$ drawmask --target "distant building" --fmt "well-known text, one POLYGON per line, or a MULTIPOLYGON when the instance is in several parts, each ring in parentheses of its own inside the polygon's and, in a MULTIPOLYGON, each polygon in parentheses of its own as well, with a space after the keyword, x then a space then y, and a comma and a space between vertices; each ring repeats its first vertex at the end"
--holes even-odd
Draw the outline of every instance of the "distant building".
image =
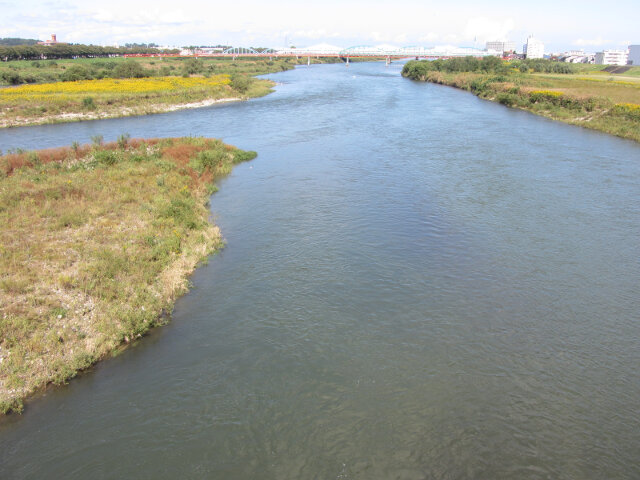
POLYGON ((532 36, 528 36, 527 43, 523 45, 523 52, 526 58, 531 59, 540 58, 544 58, 544 43, 537 39, 532 36))
POLYGON ((52 46, 62 44, 62 43, 57 41, 56 34, 51 34, 51 36, 50 40, 45 41, 41 41, 37 43, 38 45, 47 46, 52 46))
POLYGON ((626 50, 604 50, 604 51, 596 53, 595 58, 595 63, 602 65, 618 65, 622 66, 627 65, 628 55, 629 52, 626 50))
POLYGON ((556 55, 557 59, 564 62, 571 63, 595 63, 595 54, 591 53, 586 53, 582 50, 572 50, 566 52, 560 53, 556 55))
POLYGON ((221 53, 225 50, 224 49, 223 47, 200 47, 194 49, 195 54, 203 54, 208 55, 221 53))
POLYGON ((486 51, 491 50, 503 53, 503 54, 514 53, 516 49, 515 42, 507 41, 490 41, 486 43, 486 51))
POLYGON ((630 45, 629 48, 628 60, 628 64, 637 66, 640 65, 640 45, 630 45))

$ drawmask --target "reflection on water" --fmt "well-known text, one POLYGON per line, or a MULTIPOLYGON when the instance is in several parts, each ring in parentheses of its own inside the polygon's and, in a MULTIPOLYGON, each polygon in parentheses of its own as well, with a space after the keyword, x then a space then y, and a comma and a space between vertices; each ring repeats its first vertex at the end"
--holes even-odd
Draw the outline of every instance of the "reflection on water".
POLYGON ((0 148, 56 146, 100 134, 109 140, 126 131, 134 137, 193 135, 213 136, 260 153, 256 161, 238 166, 212 199, 212 211, 228 242, 225 250, 193 275, 193 290, 177 303, 171 324, 156 331, 133 348, 63 388, 30 403, 25 415, 0 423, 0 470, 9 478, 407 478, 640 478, 640 377, 639 322, 640 147, 634 143, 550 121, 484 101, 455 89, 411 82, 399 77, 399 66, 378 63, 305 67, 273 76, 282 83, 273 95, 251 102, 144 117, 0 131, 0 148))

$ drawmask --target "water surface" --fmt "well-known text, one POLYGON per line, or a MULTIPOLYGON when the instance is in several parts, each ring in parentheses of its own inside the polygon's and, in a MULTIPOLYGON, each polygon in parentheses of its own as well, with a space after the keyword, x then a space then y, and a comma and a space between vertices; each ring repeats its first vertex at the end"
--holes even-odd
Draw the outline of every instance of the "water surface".
POLYGON ((0 149, 57 146, 102 135, 109 141, 126 132, 134 137, 204 135, 260 152, 257 160, 238 166, 212 198, 212 212, 228 243, 226 248, 192 276, 193 290, 177 303, 171 323, 82 377, 29 403, 25 414, 0 422, 0 473, 2 478, 83 478, 440 479, 487 478, 575 479, 640 477, 640 289, 640 145, 509 109, 448 87, 411 82, 399 76, 400 65, 371 64, 308 66, 270 76, 280 84, 274 94, 249 102, 150 116, 0 131, 0 149))

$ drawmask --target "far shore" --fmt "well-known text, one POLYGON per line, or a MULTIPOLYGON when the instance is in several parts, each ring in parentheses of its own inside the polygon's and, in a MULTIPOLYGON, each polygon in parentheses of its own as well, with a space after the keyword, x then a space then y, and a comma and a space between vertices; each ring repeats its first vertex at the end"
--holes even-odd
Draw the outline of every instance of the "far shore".
POLYGON ((497 102, 506 106, 523 110, 555 120, 584 127, 640 142, 640 67, 631 67, 622 75, 596 69, 603 66, 565 64, 543 60, 503 62, 491 57, 479 61, 469 58, 429 62, 421 61, 411 61, 404 65, 402 75, 413 80, 434 83, 468 91, 484 99, 497 102))
MULTIPOLYGON (((302 63, 307 63, 307 59, 279 58, 245 58, 241 59, 197 58, 163 58, 149 57, 133 58, 114 57, 44 60, 14 60, 0 63, 0 128, 50 124, 162 113, 183 109, 206 107, 220 102, 239 101, 267 95, 275 84, 269 80, 255 78, 261 75, 289 70, 302 63)), ((312 59, 312 63, 327 63, 334 59, 312 59)))

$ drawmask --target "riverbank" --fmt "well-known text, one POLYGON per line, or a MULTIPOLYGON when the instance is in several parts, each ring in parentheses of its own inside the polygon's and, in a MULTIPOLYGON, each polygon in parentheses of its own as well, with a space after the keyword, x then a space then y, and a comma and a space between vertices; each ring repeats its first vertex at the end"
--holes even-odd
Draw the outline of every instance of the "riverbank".
POLYGON ((118 142, 79 146, 0 156, 0 359, 0 412, 21 411, 24 399, 50 383, 61 384, 96 362, 141 337, 146 331, 164 321, 163 313, 170 312, 176 297, 188 290, 188 276, 200 262, 222 245, 219 229, 209 222, 208 198, 215 189, 215 180, 230 172, 233 164, 254 158, 256 152, 245 152, 216 140, 199 138, 131 140, 124 134, 118 142))
POLYGON ((189 103, 171 104, 151 104, 139 107, 127 107, 121 106, 98 112, 72 112, 49 115, 41 118, 36 118, 22 117, 18 116, 10 120, 6 119, 0 120, 0 128, 26 126, 61 123, 122 117, 153 114, 158 113, 165 113, 178 110, 206 107, 221 103, 232 102, 247 100, 249 98, 232 97, 231 98, 209 99, 189 103))
MULTIPOLYGON (((272 91, 273 82, 256 79, 254 76, 290 70, 300 64, 307 63, 307 57, 293 58, 221 58, 149 57, 133 58, 112 57, 0 62, 0 128, 47 124, 151 114, 210 105, 219 101, 244 100, 266 95, 272 91)), ((310 63, 331 63, 340 60, 331 58, 312 58, 310 63)))
POLYGON ((403 76, 414 80, 435 83, 470 91, 481 98, 497 102, 509 107, 522 109, 551 119, 600 131, 640 142, 640 80, 635 69, 620 75, 604 71, 590 70, 570 72, 566 74, 529 71, 526 67, 522 69, 505 64, 491 71, 450 71, 433 69, 424 62, 407 62, 402 72, 403 76))
POLYGON ((9 87, 0 90, 0 128, 110 118, 168 112, 180 109, 203 107, 226 101, 240 101, 265 95, 270 92, 274 82, 247 77, 234 77, 224 74, 208 77, 164 77, 117 79, 85 80, 9 87))

